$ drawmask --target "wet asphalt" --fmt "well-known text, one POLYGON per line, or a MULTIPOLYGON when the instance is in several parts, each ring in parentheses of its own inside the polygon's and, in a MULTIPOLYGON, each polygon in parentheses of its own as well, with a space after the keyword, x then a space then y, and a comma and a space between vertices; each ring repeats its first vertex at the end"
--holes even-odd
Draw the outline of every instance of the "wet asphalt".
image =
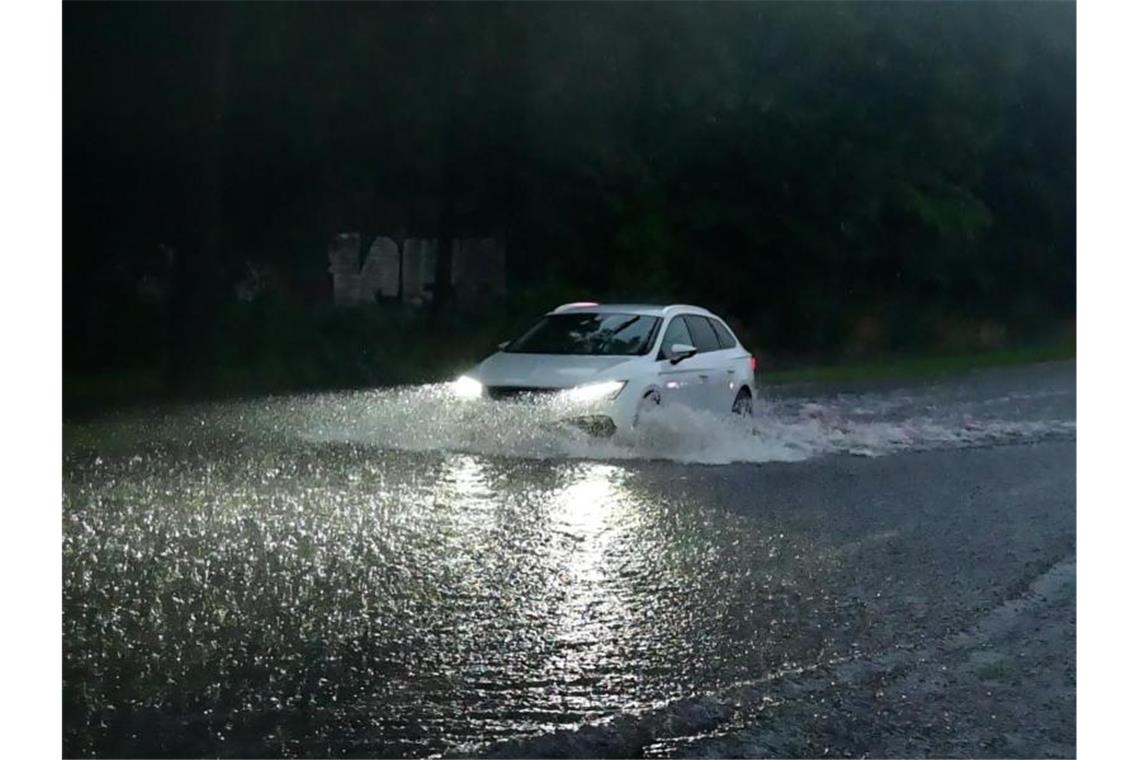
POLYGON ((1071 756, 1075 751, 1075 378, 1071 362, 914 383, 783 389, 769 396, 774 421, 801 436, 814 430, 789 421, 843 415, 828 440, 889 424, 929 432, 913 422, 920 413, 940 420, 932 445, 908 446, 904 435, 870 457, 830 447, 804 448, 802 461, 752 461, 710 465, 652 457, 610 458, 500 455, 493 445, 398 450, 383 442, 298 435, 298 421, 344 403, 333 395, 297 414, 291 403, 144 413, 65 427, 63 523, 64 752, 70 756, 421 756, 436 754, 519 756, 1071 756), (944 435, 952 421, 964 435, 944 435))

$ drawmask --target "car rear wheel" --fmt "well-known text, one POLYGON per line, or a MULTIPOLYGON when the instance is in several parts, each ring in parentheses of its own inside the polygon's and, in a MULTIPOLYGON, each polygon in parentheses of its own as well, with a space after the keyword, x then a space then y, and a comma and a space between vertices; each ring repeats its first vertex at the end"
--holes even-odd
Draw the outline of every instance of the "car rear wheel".
POLYGON ((732 410, 733 414, 743 417, 753 417, 753 402, 751 393, 747 387, 742 387, 738 392, 732 406, 732 410))

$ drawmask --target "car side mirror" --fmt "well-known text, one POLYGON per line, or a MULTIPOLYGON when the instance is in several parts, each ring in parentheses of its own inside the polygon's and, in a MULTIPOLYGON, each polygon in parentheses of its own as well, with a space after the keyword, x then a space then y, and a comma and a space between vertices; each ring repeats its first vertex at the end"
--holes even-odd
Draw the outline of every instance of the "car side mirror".
POLYGON ((674 343, 669 346, 667 353, 668 358, 671 363, 675 364, 696 354, 698 349, 690 344, 674 343))

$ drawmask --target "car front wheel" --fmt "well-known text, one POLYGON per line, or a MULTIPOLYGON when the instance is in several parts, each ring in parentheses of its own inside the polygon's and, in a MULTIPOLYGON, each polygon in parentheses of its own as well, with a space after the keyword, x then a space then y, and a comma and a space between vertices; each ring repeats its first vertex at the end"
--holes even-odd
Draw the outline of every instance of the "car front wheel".
POLYGON ((648 412, 661 406, 661 398, 660 393, 656 390, 650 390, 645 393, 639 402, 632 422, 632 427, 637 427, 643 415, 648 412))

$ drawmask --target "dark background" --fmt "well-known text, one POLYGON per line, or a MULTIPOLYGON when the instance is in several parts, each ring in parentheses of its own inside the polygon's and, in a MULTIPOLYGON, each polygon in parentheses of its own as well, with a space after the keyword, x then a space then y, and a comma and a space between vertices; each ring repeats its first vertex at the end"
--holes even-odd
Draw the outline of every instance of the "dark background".
POLYGON ((857 357, 1002 348, 1047 340, 1075 320, 1075 6, 1071 3, 394 4, 71 4, 64 5, 64 395, 200 394, 420 381, 445 377, 559 302, 580 299, 698 303, 723 314, 770 366, 857 357), (429 307, 390 304, 335 310, 326 250, 332 237, 349 230, 369 236, 498 237, 506 244, 508 295, 490 302, 461 303, 443 288, 429 307), (270 275, 271 286, 247 303, 233 295, 251 264, 270 275))

